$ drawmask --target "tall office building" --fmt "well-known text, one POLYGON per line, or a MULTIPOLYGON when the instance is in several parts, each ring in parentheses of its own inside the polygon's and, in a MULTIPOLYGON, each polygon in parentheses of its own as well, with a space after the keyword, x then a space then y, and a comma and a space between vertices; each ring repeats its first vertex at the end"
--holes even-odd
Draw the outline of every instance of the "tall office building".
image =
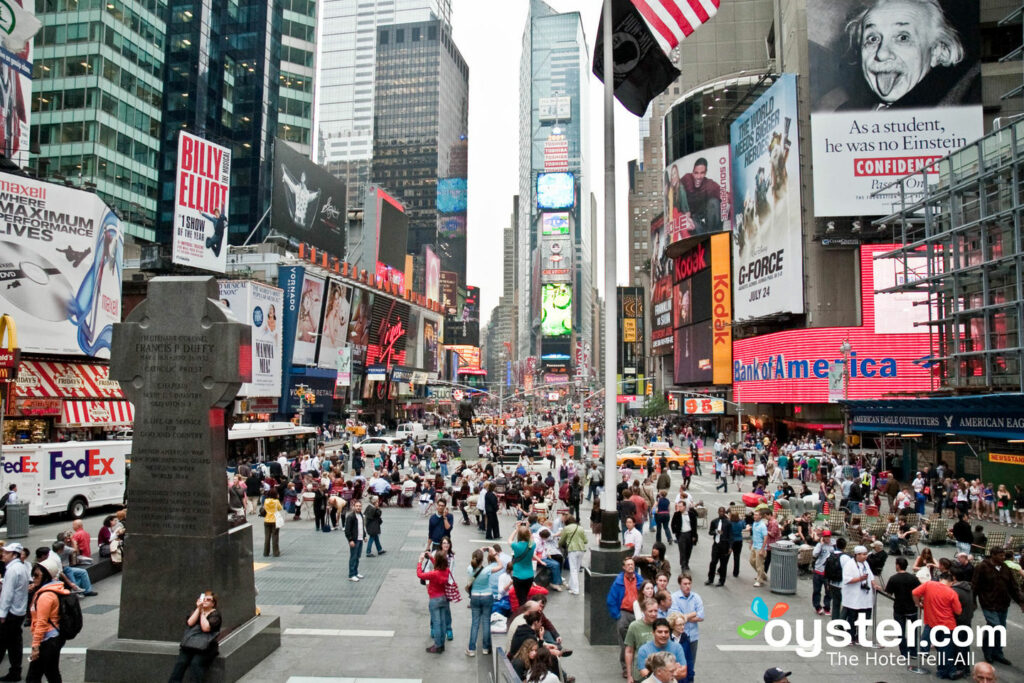
POLYGON ((165 22, 167 0, 80 0, 76 3, 39 2, 36 14, 44 26, 35 38, 31 133, 32 164, 41 178, 67 179, 75 184, 94 183, 97 194, 122 215, 125 232, 143 239, 155 240, 159 191, 158 172, 164 82, 165 47, 169 42, 165 22))
POLYGON ((517 330, 518 356, 523 357, 545 353, 543 344, 567 353, 569 337, 543 336, 540 287, 544 284, 538 267, 542 242, 536 187, 537 175, 546 171, 571 171, 575 180, 575 204, 569 212, 570 235, 572 239, 572 328, 579 339, 589 339, 592 332, 592 262, 590 180, 584 172, 588 131, 587 109, 590 63, 579 12, 557 13, 541 0, 530 0, 530 9, 523 35, 520 71, 520 120, 518 261, 519 316, 517 330))
POLYGON ((282 8, 280 73, 279 78, 278 123, 276 137, 286 140, 298 150, 307 155, 312 153, 317 18, 318 4, 315 0, 281 0, 282 8))
POLYGON ((316 145, 316 160, 347 183, 349 206, 361 205, 363 191, 370 178, 370 159, 373 153, 374 116, 375 104, 374 85, 376 62, 377 28, 382 25, 393 25, 437 19, 450 26, 452 0, 322 0, 320 13, 317 70, 318 86, 316 145))
MULTIPOLYGON (((442 271, 458 272, 460 284, 466 285, 466 201, 469 68, 452 39, 449 25, 439 20, 380 26, 377 32, 372 177, 374 184, 382 187, 402 202, 409 218, 408 253, 421 258, 424 247, 431 246, 440 258, 442 271)), ((414 275, 416 291, 422 291, 419 277, 414 275)))

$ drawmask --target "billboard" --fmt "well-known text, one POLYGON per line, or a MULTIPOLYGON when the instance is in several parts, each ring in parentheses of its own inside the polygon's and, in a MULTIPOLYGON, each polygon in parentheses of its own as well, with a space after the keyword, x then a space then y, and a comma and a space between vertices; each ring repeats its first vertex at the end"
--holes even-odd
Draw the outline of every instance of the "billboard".
POLYGON ((459 357, 459 369, 480 369, 481 365, 480 347, 468 345, 445 345, 447 350, 456 352, 459 357))
POLYGON ((863 305, 862 326, 792 330, 734 341, 733 347, 733 389, 736 402, 795 403, 828 403, 830 376, 836 363, 844 363, 840 347, 847 340, 851 346, 848 382, 843 393, 850 399, 878 399, 893 395, 929 391, 933 389, 931 371, 919 361, 932 354, 927 333, 877 334, 875 330, 877 314, 873 292, 873 253, 894 249, 893 245, 873 245, 861 250, 861 288, 863 305))
POLYGON ((440 301, 440 259, 430 246, 424 247, 425 265, 425 295, 428 300, 438 302, 440 301))
POLYGON ((0 278, 4 283, 0 291, 6 310, 17 322, 19 347, 26 352, 80 355, 109 358, 112 325, 121 321, 121 287, 124 238, 118 218, 96 194, 19 176, 0 174, 0 278))
POLYGON ((537 119, 541 122, 566 122, 570 120, 571 114, 571 97, 567 96, 560 96, 556 97, 539 98, 537 119))
POLYGON ((335 398, 338 398, 344 394, 344 391, 338 391, 351 385, 352 365, 352 346, 345 342, 338 350, 338 354, 336 360, 336 367, 337 373, 335 385, 335 398))
POLYGON ((667 232, 664 223, 664 213, 651 220, 651 232, 650 236, 651 254, 652 282, 655 282, 666 276, 671 276, 673 271, 673 259, 666 253, 669 244, 667 232))
MULTIPOLYGON (((0 81, 3 85, 4 96, 0 102, 0 114, 4 124, 0 130, 0 153, 20 167, 29 166, 29 129, 32 93, 32 63, 33 41, 30 37, 19 50, 15 51, 8 47, 6 42, 0 46, 0 81)), ((17 16, 17 26, 20 30, 27 14, 32 24, 38 29, 40 23, 34 16, 35 11, 34 2, 27 0, 12 0, 19 8, 17 16)), ((15 23, 12 16, 12 28, 15 23)), ((49 109, 44 105, 42 109, 49 109)), ((9 14, 12 8, 8 8, 9 14)))
POLYGON ((650 351, 653 356, 670 355, 673 341, 673 295, 672 278, 668 276, 660 279, 655 283, 652 293, 652 301, 653 313, 651 335, 651 344, 650 351))
POLYGON ((724 414, 725 410, 725 404, 723 399, 711 398, 683 398, 683 410, 684 414, 693 415, 713 415, 724 414))
POLYGON ((440 302, 446 314, 453 317, 457 312, 458 274, 451 271, 440 271, 440 302))
POLYGON ((445 214, 465 213, 467 209, 467 178, 442 178, 437 180, 436 197, 436 208, 438 212, 445 214))
POLYGON ((542 336, 549 337, 569 336, 572 332, 572 286, 567 284, 544 284, 542 288, 541 315, 541 330, 542 336))
POLYGON ((407 251, 409 220, 404 208, 399 202, 382 190, 377 189, 377 244, 376 273, 378 277, 389 280, 404 292, 405 285, 404 280, 405 259, 407 251))
POLYGON ((683 156, 669 164, 665 172, 665 196, 664 227, 668 245, 690 237, 732 230, 732 195, 729 145, 722 145, 683 156))
POLYGON ((462 319, 468 322, 474 322, 479 323, 480 308, 479 295, 479 287, 471 286, 466 286, 466 297, 464 302, 462 319))
POLYGON ((541 279, 542 283, 572 282, 572 255, 573 251, 572 238, 568 236, 548 236, 541 239, 541 260, 542 264, 541 279))
POLYGON ((398 365, 404 365, 406 361, 406 346, 409 328, 409 320, 410 308, 408 304, 383 296, 377 296, 373 304, 372 309, 366 358, 366 365, 379 364, 388 368, 398 365))
POLYGON ((544 143, 543 154, 544 172, 564 172, 569 170, 569 146, 567 137, 563 134, 558 134, 552 133, 544 143))
POLYGON ((538 173, 536 183, 537 205, 539 210, 558 210, 572 208, 575 204, 575 182, 574 175, 569 172, 556 172, 554 173, 538 173))
POLYGON ((278 232, 298 239, 341 259, 346 259, 347 220, 345 183, 332 175, 281 139, 276 139, 274 146, 274 174, 272 200, 271 227, 278 232))
POLYGON ((279 397, 281 393, 282 379, 282 333, 284 294, 282 289, 252 281, 230 280, 219 280, 218 285, 221 304, 227 307, 238 321, 249 324, 251 328, 251 347, 252 381, 241 385, 238 395, 248 397, 279 397))
POLYGON ((567 212, 558 212, 556 213, 542 213, 541 218, 542 236, 553 236, 570 235, 570 214, 567 212))
MULTIPOLYGON (((979 0, 942 0, 908 3, 879 0, 808 0, 807 7, 815 216, 888 216, 900 200, 897 189, 872 198, 871 193, 975 140, 983 134, 979 17, 979 0)), ((905 197, 908 204, 922 199, 924 185, 905 197)), ((938 182, 938 171, 928 173, 930 183, 938 182)))
POLYGON ((336 368, 340 348, 347 344, 353 292, 353 288, 345 285, 337 280, 330 280, 328 284, 324 315, 319 339, 318 366, 324 368, 336 368))
POLYGON ((439 369, 439 325, 438 321, 431 319, 423 318, 423 345, 424 353, 422 365, 427 372, 437 372, 439 369))
POLYGON ((302 281, 298 304, 294 342, 291 363, 295 365, 315 365, 317 339, 320 332, 320 325, 325 286, 325 280, 321 277, 313 275, 306 271, 302 281))
POLYGON ((226 271, 228 215, 230 188, 231 153, 228 148, 217 145, 184 131, 179 131, 173 224, 172 262, 221 273, 226 271))
POLYGON ((370 321, 370 315, 374 302, 374 293, 360 288, 354 288, 350 310, 350 320, 348 336, 348 341, 351 346, 353 363, 360 364, 366 364, 366 354, 369 341, 370 321))
POLYGON ((731 382, 732 342, 731 328, 730 259, 730 235, 720 232, 700 242, 675 260, 675 273, 680 279, 673 291, 672 311, 674 366, 674 380, 677 384, 700 383, 727 384, 731 382))
POLYGON ((781 313, 803 313, 802 243, 798 137, 797 132, 797 90, 795 74, 784 74, 732 124, 730 129, 734 214, 733 264, 736 269, 734 317, 739 322, 781 313))

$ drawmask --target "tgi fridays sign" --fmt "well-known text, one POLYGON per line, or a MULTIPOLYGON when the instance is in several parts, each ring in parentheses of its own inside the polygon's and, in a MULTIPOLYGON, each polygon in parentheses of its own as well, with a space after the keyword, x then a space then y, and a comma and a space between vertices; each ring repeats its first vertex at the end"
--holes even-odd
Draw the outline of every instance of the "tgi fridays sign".
POLYGON ((179 136, 173 228, 173 262, 222 273, 226 270, 228 214, 230 185, 231 151, 225 148, 181 130, 179 136))
POLYGON ((23 361, 15 387, 17 397, 49 398, 124 398, 119 383, 108 378, 108 367, 104 365, 79 364, 35 361, 23 361))

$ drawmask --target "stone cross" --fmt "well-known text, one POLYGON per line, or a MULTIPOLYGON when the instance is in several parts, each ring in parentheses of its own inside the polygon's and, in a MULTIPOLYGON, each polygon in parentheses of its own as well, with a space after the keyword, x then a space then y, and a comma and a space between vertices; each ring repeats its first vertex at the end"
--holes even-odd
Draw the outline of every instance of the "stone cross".
POLYGON ((120 324, 114 326, 110 375, 121 383, 124 393, 134 403, 135 417, 128 491, 127 531, 118 636, 123 639, 180 640, 185 617, 192 611, 198 594, 205 589, 217 592, 225 631, 253 617, 255 610, 251 526, 228 531, 225 407, 231 403, 243 382, 251 381, 250 326, 234 321, 218 303, 218 285, 213 277, 157 277, 149 283, 148 298, 120 324))

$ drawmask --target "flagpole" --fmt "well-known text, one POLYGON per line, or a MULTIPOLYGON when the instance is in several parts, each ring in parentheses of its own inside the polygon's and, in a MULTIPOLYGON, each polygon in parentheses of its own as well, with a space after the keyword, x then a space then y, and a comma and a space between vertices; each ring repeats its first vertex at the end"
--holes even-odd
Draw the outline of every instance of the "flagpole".
POLYGON ((616 211, 615 180, 614 111, 613 6, 613 0, 604 0, 602 16, 603 25, 604 121, 604 193, 605 229, 604 239, 605 311, 605 411, 604 446, 605 486, 602 498, 603 517, 601 547, 618 548, 619 542, 616 503, 617 470, 616 463, 617 435, 617 347, 616 231, 615 227, 616 211))

